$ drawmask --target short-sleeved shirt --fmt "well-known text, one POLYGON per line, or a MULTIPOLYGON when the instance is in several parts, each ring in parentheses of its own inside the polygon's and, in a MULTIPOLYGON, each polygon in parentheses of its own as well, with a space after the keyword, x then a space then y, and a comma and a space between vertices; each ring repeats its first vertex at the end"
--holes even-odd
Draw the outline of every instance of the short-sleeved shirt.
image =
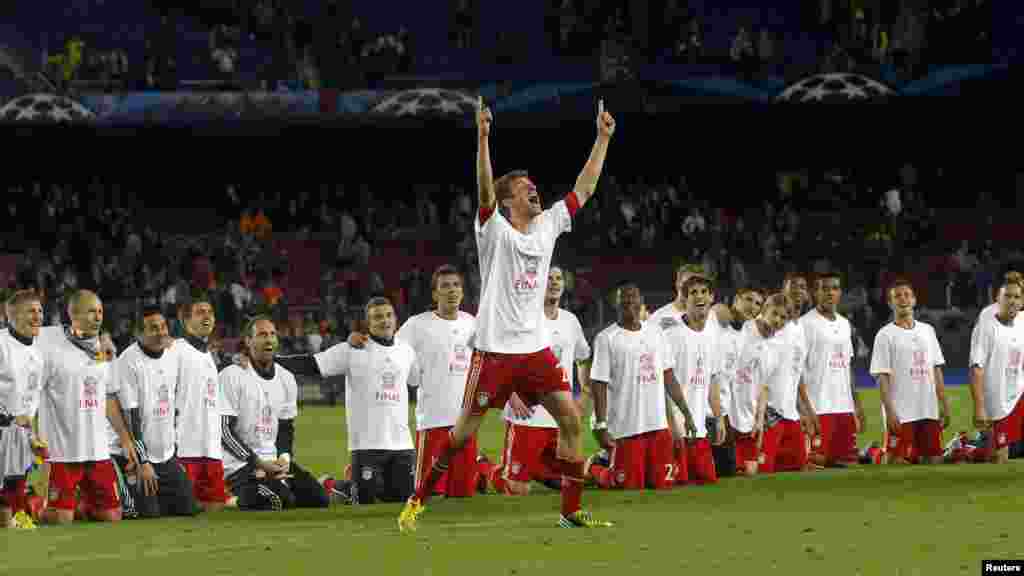
MULTIPOLYGON (((297 417, 297 385, 294 375, 280 365, 275 364, 273 377, 266 379, 251 367, 245 368, 236 365, 228 366, 219 375, 220 383, 222 415, 238 418, 234 431, 238 438, 262 460, 274 460, 279 456, 277 452, 277 438, 280 420, 291 420, 297 417)), ((245 466, 246 462, 237 459, 229 451, 225 451, 224 464, 225 478, 245 466)))
POLYGON ((612 438, 619 439, 667 428, 665 383, 664 372, 673 367, 673 357, 661 329, 651 324, 645 324, 639 331, 631 331, 614 324, 597 334, 594 344, 594 355, 591 371, 591 381, 607 382, 608 390, 607 414, 608 430, 612 438))
POLYGON ((906 329, 891 323, 883 327, 876 336, 873 348, 870 369, 872 376, 887 374, 891 377, 891 394, 894 407, 901 423, 929 419, 938 420, 938 404, 934 369, 946 363, 933 327, 921 321, 915 321, 912 328, 906 329))

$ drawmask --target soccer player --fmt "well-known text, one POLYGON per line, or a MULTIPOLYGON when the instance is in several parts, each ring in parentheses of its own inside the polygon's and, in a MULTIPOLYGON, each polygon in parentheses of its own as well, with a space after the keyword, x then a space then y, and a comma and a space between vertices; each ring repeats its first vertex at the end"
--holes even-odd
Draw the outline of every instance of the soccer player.
POLYGON ((589 157, 571 192, 544 211, 536 187, 524 171, 514 171, 493 181, 489 149, 490 113, 480 99, 477 115, 478 135, 477 171, 480 207, 475 221, 482 285, 473 362, 465 391, 463 412, 426 480, 420 482, 398 518, 401 531, 413 531, 436 482, 447 469, 450 457, 478 430, 489 408, 503 408, 514 391, 528 406, 542 404, 559 424, 560 435, 557 450, 546 450, 541 462, 562 475, 561 527, 600 527, 610 523, 596 521, 580 505, 584 476, 580 415, 558 361, 550 349, 551 341, 543 314, 544 287, 557 237, 571 229, 573 214, 594 195, 616 123, 599 100, 597 120, 598 135, 589 157))
POLYGON ((43 358, 34 344, 42 323, 43 311, 38 295, 31 291, 24 290, 14 293, 5 304, 11 326, 0 335, 0 478, 3 488, 0 498, 0 527, 9 527, 21 530, 35 529, 35 523, 27 509, 27 492, 26 477, 36 453, 44 453, 44 446, 38 438, 35 421, 40 399, 40 385, 43 375, 43 358))
MULTIPOLYGON (((146 518, 174 515, 185 516, 195 515, 192 484, 175 455, 176 434, 174 416, 178 369, 177 360, 172 352, 166 349, 164 340, 168 333, 167 322, 158 306, 147 306, 142 313, 142 338, 130 346, 118 357, 115 369, 118 396, 135 440, 136 451, 140 462, 133 497, 139 517, 146 518)), ((118 464, 124 468, 125 462, 119 460, 118 464)))
POLYGON ((209 340, 216 324, 215 308, 206 293, 197 291, 191 294, 188 301, 181 304, 180 313, 184 327, 184 337, 176 340, 169 351, 177 358, 176 422, 177 456, 185 468, 193 487, 194 499, 208 512, 223 510, 227 499, 224 477, 222 442, 222 417, 219 404, 218 369, 209 347, 209 340))
MULTIPOLYGON (((418 360, 418 369, 410 375, 409 384, 418 387, 416 410, 417 432, 417 450, 416 473, 418 477, 427 473, 435 460, 440 457, 439 448, 457 421, 461 406, 472 353, 470 341, 475 332, 475 317, 459 309, 463 300, 463 275, 451 265, 443 265, 432 274, 431 284, 434 309, 409 318, 398 331, 397 338, 412 347, 418 360)), ((477 453, 476 436, 471 436, 460 451, 452 456, 447 473, 434 488, 434 493, 452 497, 470 497, 476 489, 477 467, 477 453)))
POLYGON ((708 420, 708 435, 715 438, 718 434, 718 428, 723 424, 726 431, 725 441, 719 445, 712 445, 711 449, 718 477, 730 477, 735 475, 737 466, 735 444, 735 438, 728 414, 731 406, 737 366, 743 343, 742 329, 745 323, 755 319, 760 313, 763 302, 763 296, 759 289, 748 286, 744 286, 737 289, 730 308, 731 319, 728 326, 721 329, 718 340, 717 361, 721 367, 720 376, 720 404, 723 415, 721 422, 713 418, 708 420))
POLYGON ((41 518, 44 522, 65 524, 73 521, 76 507, 76 490, 93 519, 109 522, 121 520, 121 509, 117 498, 115 473, 108 448, 106 422, 108 418, 120 438, 127 459, 132 467, 138 464, 132 436, 125 426, 119 401, 110 392, 113 387, 112 363, 101 360, 97 339, 103 316, 103 306, 99 297, 91 291, 81 289, 70 298, 68 310, 72 326, 65 327, 62 334, 52 334, 38 342, 45 364, 40 411, 40 426, 43 437, 49 444, 49 491, 51 496, 41 518))
POLYGON ((830 271, 816 276, 814 283, 816 307, 802 316, 799 321, 805 335, 807 351, 804 382, 810 404, 819 421, 820 429, 813 442, 814 462, 822 466, 842 466, 858 462, 856 435, 863 430, 863 408, 856 394, 852 361, 854 353, 851 326, 847 319, 836 311, 842 293, 841 278, 837 272, 830 271))
POLYGON ((294 461, 294 421, 298 414, 298 389, 294 375, 273 359, 279 346, 276 327, 269 316, 256 316, 248 322, 243 331, 250 362, 248 369, 232 364, 219 373, 224 421, 222 428, 226 479, 242 510, 279 510, 295 508, 325 508, 330 504, 326 491, 316 479, 294 461))
MULTIPOLYGON (((677 484, 717 484, 718 478, 708 436, 707 418, 712 417, 715 422, 716 436, 713 440, 715 445, 721 445, 725 440, 726 431, 721 404, 721 366, 717 348, 719 338, 705 327, 712 302, 712 282, 703 275, 691 275, 683 285, 681 291, 686 297, 686 310, 682 323, 670 327, 663 332, 672 358, 670 364, 684 392, 687 404, 693 411, 693 424, 696 432, 690 440, 680 437, 675 438, 676 454, 677 484), (706 408, 710 402, 710 413, 706 408)), ((676 413, 676 420, 682 420, 683 413, 676 413)))
MULTIPOLYGON (((416 458, 408 420, 409 395, 407 387, 410 375, 418 370, 416 353, 410 345, 395 337, 396 318, 393 306, 386 297, 374 297, 367 303, 365 311, 370 337, 363 348, 356 348, 344 341, 320 353, 278 357, 277 362, 294 373, 324 378, 339 375, 346 375, 346 420, 349 450, 351 454, 354 486, 330 486, 325 479, 326 488, 343 494, 355 492, 355 503, 400 502, 409 498, 413 491, 416 458)), ((435 487, 439 477, 429 486, 435 487)))
MULTIPOLYGON (((975 323, 975 332, 980 325, 994 320, 999 310, 998 293, 995 301, 981 310, 975 323)), ((1003 285, 1010 284, 1019 284, 1024 286, 1024 276, 1019 272, 1010 270, 1006 273, 1003 280, 1003 285)))
POLYGON ((998 310, 993 322, 979 323, 979 329, 972 334, 971 349, 971 390, 974 407, 974 422, 977 429, 990 431, 988 448, 978 458, 1005 464, 1009 458, 1009 446, 1024 439, 1024 411, 1022 361, 1024 350, 1024 323, 1018 315, 1022 305, 1022 286, 1018 283, 1004 281, 998 292, 998 310))
POLYGON ((762 453, 770 391, 770 383, 782 367, 786 348, 779 334, 788 321, 788 310, 785 296, 781 293, 774 293, 765 298, 760 314, 755 320, 746 322, 742 328, 740 352, 737 362, 729 412, 730 422, 736 437, 736 460, 741 474, 756 475, 765 460, 762 453))
MULTIPOLYGON (((560 489, 560 474, 546 468, 539 458, 546 448, 558 445, 558 423, 541 405, 523 413, 520 408, 525 408, 518 396, 514 394, 505 408, 506 432, 502 463, 490 476, 492 484, 499 493, 522 495, 529 493, 531 480, 537 481, 554 488, 560 489), (519 407, 514 406, 514 402, 520 402, 519 407)), ((579 395, 575 382, 574 364, 579 367, 582 386, 589 387, 589 367, 581 362, 590 358, 591 351, 578 318, 571 312, 558 306, 564 291, 564 275, 560 268, 553 266, 549 272, 544 304, 545 323, 550 331, 552 340, 551 349, 563 370, 564 376, 575 395, 579 395)))
POLYGON ((611 454, 611 470, 604 470, 594 464, 589 472, 601 487, 636 490, 645 488, 666 489, 674 485, 678 476, 673 450, 673 437, 668 427, 664 397, 669 396, 683 414, 688 437, 693 438, 697 432, 686 396, 673 371, 674 356, 663 330, 653 323, 642 324, 639 317, 644 298, 635 284, 628 284, 621 289, 618 321, 595 336, 593 364, 591 374, 596 416, 594 432, 599 444, 611 454))
POLYGON ((869 371, 879 383, 889 436, 888 442, 887 461, 892 464, 925 461, 938 464, 942 462, 942 430, 948 426, 951 412, 948 399, 945 394, 942 367, 945 361, 933 327, 929 324, 913 319, 916 299, 912 286, 908 281, 899 279, 888 289, 888 300, 896 318, 876 334, 869 371))

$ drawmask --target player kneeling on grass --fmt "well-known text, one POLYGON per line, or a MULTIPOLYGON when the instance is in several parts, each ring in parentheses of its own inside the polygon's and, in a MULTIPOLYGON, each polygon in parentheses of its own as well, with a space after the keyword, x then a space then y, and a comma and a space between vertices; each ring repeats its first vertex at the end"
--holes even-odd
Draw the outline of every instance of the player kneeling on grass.
POLYGON ((602 331, 595 339, 591 377, 596 414, 595 435, 601 447, 611 453, 611 469, 592 464, 589 473, 601 488, 641 489, 645 488, 666 489, 674 485, 676 477, 672 435, 668 427, 665 402, 666 392, 684 415, 688 434, 692 438, 697 432, 682 388, 673 375, 673 356, 661 328, 652 323, 642 324, 639 316, 644 300, 636 284, 627 284, 621 288, 618 322, 602 331))
POLYGON ((942 367, 945 362, 933 326, 913 319, 916 299, 912 286, 906 280, 897 280, 888 290, 889 303, 894 312, 894 321, 881 329, 876 335, 872 353, 870 372, 879 382, 888 433, 887 461, 891 463, 926 462, 935 464, 943 462, 942 430, 948 426, 951 412, 948 400, 945 395, 942 367))
MULTIPOLYGON (((718 478, 707 429, 707 417, 712 416, 715 422, 716 435, 713 439, 715 445, 723 445, 726 435, 721 400, 720 358, 717 352, 718 340, 714 331, 705 328, 712 303, 712 282, 702 275, 691 275, 682 286, 686 309, 681 323, 666 329, 664 334, 672 359, 669 364, 673 366, 674 373, 685 393, 686 403, 692 410, 696 432, 695 437, 689 440, 676 438, 676 484, 717 484, 718 478), (710 415, 706 409, 710 403, 710 415)), ((683 415, 674 408, 676 420, 682 420, 683 415)))
POLYGON ((974 406, 974 418, 976 429, 990 431, 988 446, 976 452, 977 459, 1005 463, 1009 460, 1009 446, 1024 439, 1024 376, 1022 372, 1022 360, 1024 356, 1024 320, 1018 317, 1022 304, 1022 285, 1012 282, 1005 282, 998 292, 998 309, 993 321, 981 323, 972 334, 971 351, 971 390, 974 406))
POLYGON ((250 321, 243 332, 250 363, 248 369, 235 365, 225 368, 220 374, 223 419, 222 428, 225 456, 225 478, 241 510, 278 510, 294 508, 322 508, 330 505, 327 493, 311 474, 292 461, 294 450, 294 421, 298 414, 296 380, 292 373, 273 361, 278 344, 275 325, 270 317, 258 316, 250 321))
MULTIPOLYGON (((170 515, 195 515, 195 508, 191 482, 175 456, 175 401, 177 378, 177 361, 167 349, 165 341, 168 336, 167 322, 158 306, 144 308, 141 339, 124 351, 118 359, 114 370, 117 393, 134 438, 140 464, 134 489, 132 494, 139 517, 146 518, 170 515)), ((113 456, 123 470, 128 463, 122 458, 113 456)))
POLYGON ((779 334, 787 322, 788 315, 785 295, 776 292, 766 298, 760 314, 755 320, 747 322, 742 329, 742 341, 734 379, 734 387, 729 412, 733 433, 736 438, 736 459, 739 474, 755 475, 764 461, 762 449, 769 395, 769 383, 781 366, 785 347, 779 334))
POLYGON ((413 494, 416 456, 410 433, 408 379, 413 370, 418 370, 415 351, 407 343, 395 338, 396 321, 394 309, 390 301, 382 297, 375 297, 368 302, 365 310, 370 338, 362 348, 355 348, 345 341, 317 354, 279 357, 278 362, 297 373, 319 377, 346 376, 346 421, 353 473, 352 484, 328 478, 323 480, 325 487, 343 500, 359 504, 372 504, 378 502, 403 502, 413 494))

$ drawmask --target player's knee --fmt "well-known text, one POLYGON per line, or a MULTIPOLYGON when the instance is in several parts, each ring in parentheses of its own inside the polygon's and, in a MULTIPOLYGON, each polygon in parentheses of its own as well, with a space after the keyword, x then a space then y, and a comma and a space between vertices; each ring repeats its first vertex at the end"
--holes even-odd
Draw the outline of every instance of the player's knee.
POLYGON ((527 482, 523 482, 512 480, 506 480, 506 486, 509 495, 518 496, 524 496, 530 494, 530 484, 527 482))
POLYGON ((119 509, 113 509, 109 510, 97 511, 94 515, 94 520, 107 523, 114 522, 118 522, 122 520, 122 511, 119 509))

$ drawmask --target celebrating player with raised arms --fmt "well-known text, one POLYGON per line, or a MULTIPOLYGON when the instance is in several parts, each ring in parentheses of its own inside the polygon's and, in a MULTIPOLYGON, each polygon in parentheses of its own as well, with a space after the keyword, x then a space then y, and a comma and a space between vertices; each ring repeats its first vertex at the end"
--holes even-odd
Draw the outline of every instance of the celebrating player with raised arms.
MULTIPOLYGON (((557 446, 558 436, 558 423, 541 405, 529 410, 523 405, 517 395, 513 395, 503 412, 506 423, 506 433, 501 466, 494 468, 489 476, 492 484, 498 492, 519 495, 528 493, 531 480, 543 483, 553 488, 560 488, 561 475, 546 468, 540 460, 540 456, 551 446, 557 446)), ((559 307, 565 284, 562 269, 553 266, 549 271, 544 307, 546 323, 551 333, 552 343, 551 349, 561 366, 574 394, 578 396, 573 365, 589 358, 591 351, 578 318, 571 312, 559 307)), ((589 367, 580 363, 581 389, 589 386, 589 367)))
POLYGON ((357 504, 370 504, 378 502, 400 502, 409 498, 413 490, 416 457, 409 425, 409 398, 408 387, 410 375, 419 371, 416 353, 410 345, 395 336, 396 320, 393 306, 387 298, 374 297, 365 306, 365 315, 370 337, 363 347, 357 349, 347 342, 342 342, 320 353, 278 357, 277 362, 294 373, 320 377, 345 375, 346 421, 353 474, 352 485, 338 486, 334 479, 324 479, 326 489, 349 495, 357 504))
POLYGON ((855 391, 855 379, 852 363, 854 352, 851 326, 847 319, 838 313, 837 308, 842 292, 840 274, 831 271, 816 276, 814 282, 816 306, 799 319, 804 332, 807 350, 804 380, 809 402, 818 418, 820 430, 812 446, 815 463, 824 466, 840 466, 857 462, 856 434, 863 430, 863 410, 855 391))
POLYGON ((479 428, 489 408, 503 408, 514 392, 528 405, 542 404, 558 423, 560 432, 557 449, 544 451, 542 463, 562 475, 561 527, 596 527, 610 524, 594 520, 580 505, 584 474, 580 415, 558 360, 551 351, 551 335, 544 321, 544 301, 545 285, 557 237, 571 229, 573 214, 594 195, 615 126, 614 120, 599 101, 597 123, 598 134, 589 157, 571 192, 544 211, 536 186, 524 171, 512 172, 494 181, 492 174, 489 147, 491 116, 481 99, 477 113, 478 139, 477 169, 480 206, 474 222, 479 253, 482 290, 472 364, 464 396, 463 411, 430 474, 420 482, 398 519, 401 531, 413 531, 436 482, 448 468, 448 461, 479 428))
MULTIPOLYGON (((665 330, 665 336, 673 357, 672 364, 675 376, 684 390, 686 400, 692 411, 696 433, 690 440, 676 435, 677 483, 705 484, 716 483, 718 479, 708 434, 707 418, 713 418, 716 437, 712 439, 715 446, 724 443, 726 435, 721 402, 721 366, 718 351, 720 337, 717 333, 718 328, 707 329, 708 316, 712 305, 713 294, 711 281, 703 275, 696 274, 690 276, 680 289, 686 296, 686 310, 682 322, 665 330)), ((683 414, 671 405, 675 420, 682 421, 683 414)))
POLYGON ((779 334, 788 320, 788 310, 785 296, 781 292, 767 296, 756 320, 746 322, 742 329, 740 351, 735 367, 734 381, 729 412, 730 422, 736 437, 736 461, 740 472, 745 475, 757 474, 765 460, 762 452, 770 391, 770 382, 783 367, 783 357, 787 349, 779 334))
POLYGON ((998 309, 993 321, 982 323, 979 319, 979 324, 972 335, 971 348, 971 390, 974 407, 974 422, 978 430, 989 430, 989 447, 983 448, 977 459, 988 459, 1002 464, 1009 460, 1009 446, 1024 439, 1024 376, 1021 369, 1024 358, 1024 323, 1018 314, 1022 306, 1022 284, 1005 280, 998 292, 997 304, 998 309))
POLYGON ((878 380, 882 398, 888 435, 887 459, 889 463, 904 463, 924 460, 929 463, 942 463, 942 430, 948 425, 951 412, 945 392, 942 368, 945 361, 933 327, 914 318, 916 299, 912 286, 905 280, 897 280, 888 290, 889 303, 895 317, 893 322, 883 327, 876 335, 869 372, 878 380))
MULTIPOLYGON (((176 457, 175 402, 178 367, 174 354, 166 349, 165 340, 168 334, 167 323, 159 307, 151 306, 142 311, 142 336, 138 341, 127 348, 116 361, 117 392, 135 440, 140 470, 131 472, 137 476, 132 496, 138 516, 146 518, 171 515, 195 515, 192 484, 176 457)), ((124 468, 125 462, 118 462, 124 468)))
POLYGON ((3 488, 0 498, 0 528, 9 527, 24 530, 35 528, 35 524, 27 509, 27 495, 26 476, 36 453, 44 453, 44 448, 35 428, 35 419, 40 399, 40 385, 43 378, 43 358, 34 344, 42 323, 43 311, 38 295, 31 291, 23 290, 15 293, 5 304, 10 328, 0 333, 0 478, 3 488))
POLYGON ((245 510, 279 510, 295 508, 323 508, 329 505, 327 493, 311 474, 294 462, 295 420, 298 414, 298 389, 294 375, 273 360, 278 346, 276 327, 270 317, 256 316, 248 322, 243 331, 250 362, 247 368, 236 365, 227 366, 220 374, 221 407, 224 417, 222 434, 225 453, 224 463, 226 480, 238 501, 238 508, 245 510))

